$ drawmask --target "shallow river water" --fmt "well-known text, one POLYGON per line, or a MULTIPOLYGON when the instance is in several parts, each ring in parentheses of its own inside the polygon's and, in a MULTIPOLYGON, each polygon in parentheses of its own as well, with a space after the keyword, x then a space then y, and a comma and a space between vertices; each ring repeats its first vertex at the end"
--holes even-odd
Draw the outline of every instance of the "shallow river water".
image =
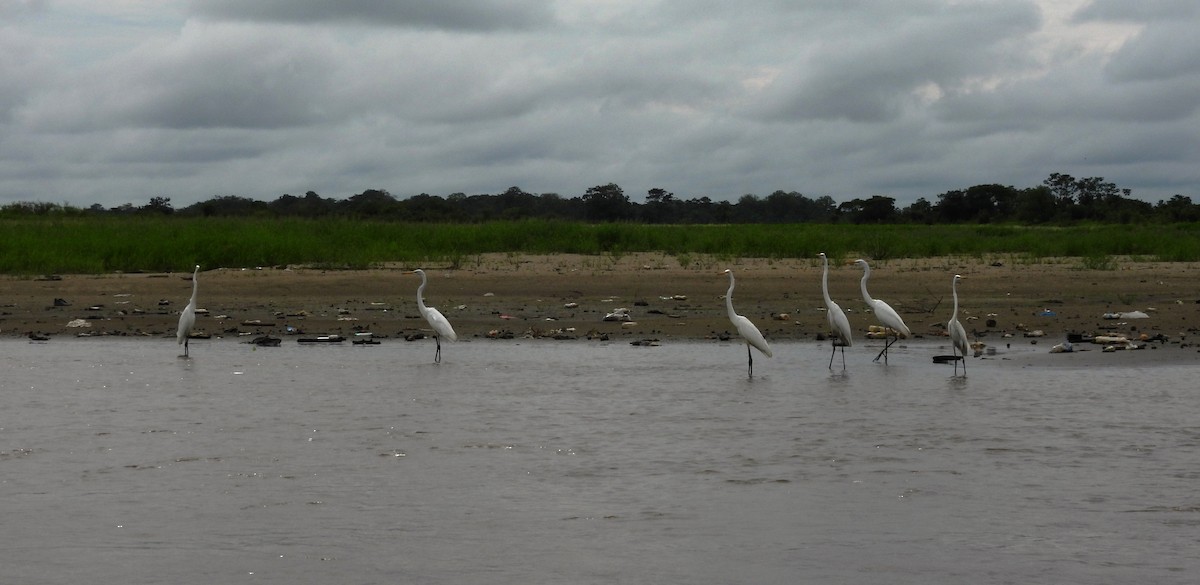
POLYGON ((622 342, 471 341, 445 345, 443 364, 434 365, 432 341, 386 340, 378 346, 302 346, 289 339, 279 348, 256 348, 229 340, 192 343, 191 359, 180 358, 174 340, 58 339, 46 343, 0 340, 0 569, 5 583, 419 583, 472 584, 597 583, 714 584, 741 583, 1056 583, 1193 583, 1200 571, 1200 410, 1194 366, 1022 367, 999 360, 971 360, 967 379, 929 359, 943 349, 919 344, 893 351, 888 366, 870 363, 878 348, 850 347, 847 373, 828 371, 829 347, 815 343, 778 343, 774 360, 757 356, 754 379, 747 379, 744 346, 733 343, 671 343, 641 348, 622 342))

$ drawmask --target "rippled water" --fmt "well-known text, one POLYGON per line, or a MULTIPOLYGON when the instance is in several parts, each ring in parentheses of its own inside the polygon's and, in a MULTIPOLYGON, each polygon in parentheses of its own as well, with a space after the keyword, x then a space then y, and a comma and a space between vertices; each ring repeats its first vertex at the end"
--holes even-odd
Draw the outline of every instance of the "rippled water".
POLYGON ((951 367, 930 362, 938 347, 918 344, 893 352, 889 366, 871 364, 871 348, 850 348, 848 374, 829 374, 827 346, 814 343, 776 344, 776 359, 756 358, 755 379, 746 379, 744 347, 730 343, 669 343, 657 348, 622 343, 478 341, 446 345, 443 364, 434 366, 432 342, 385 341, 382 345, 258 348, 229 341, 195 342, 191 359, 181 359, 172 340, 2 341, 0 415, 0 564, 7 583, 660 583, 1190 583, 1195 579, 1200 538, 1200 416, 1193 367, 1022 367, 1006 362, 973 360, 969 378, 953 380, 951 367))

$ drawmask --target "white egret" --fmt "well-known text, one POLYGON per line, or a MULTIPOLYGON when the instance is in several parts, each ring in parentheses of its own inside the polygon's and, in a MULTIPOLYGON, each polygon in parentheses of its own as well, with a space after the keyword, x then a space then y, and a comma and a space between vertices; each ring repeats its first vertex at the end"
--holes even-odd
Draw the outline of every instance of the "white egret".
MULTIPOLYGON (((957 274, 952 278, 952 287, 954 307, 952 316, 947 323, 947 327, 951 341, 952 351, 957 350, 962 356, 964 368, 964 378, 966 374, 966 359, 969 349, 969 344, 966 332, 964 328, 957 318, 959 303, 957 291, 957 285, 963 277, 957 274)), ((955 373, 957 376, 957 359, 955 359, 955 373)))
POLYGON ((747 318, 736 313, 732 303, 732 296, 735 285, 734 273, 730 268, 723 272, 729 275, 730 284, 726 296, 726 305, 728 317, 746 344, 748 357, 748 376, 753 377, 753 360, 750 347, 752 346, 768 357, 772 357, 773 353, 766 340, 756 326, 747 318))
POLYGON ((864 274, 860 282, 861 292, 864 300, 875 315, 877 320, 884 326, 891 329, 896 334, 895 339, 889 341, 885 334, 885 346, 873 361, 878 361, 881 356, 887 364, 887 352, 891 344, 903 337, 910 337, 911 333, 897 312, 884 301, 872 298, 867 291, 867 284, 870 274, 870 267, 864 259, 858 259, 854 263, 863 268, 864 274))
POLYGON ((847 317, 839 305, 832 300, 828 291, 828 280, 829 268, 827 255, 823 252, 818 255, 823 261, 822 292, 827 312, 827 317, 830 330, 837 338, 831 341, 833 349, 828 369, 832 369, 833 358, 838 348, 842 348, 843 371, 845 370, 844 347, 852 346, 852 330, 847 317))
POLYGON ((436 308, 426 306, 423 299, 423 292, 427 284, 427 278, 425 272, 421 269, 416 269, 405 274, 419 274, 421 278, 421 283, 417 290, 416 297, 419 311, 434 331, 434 335, 437 346, 435 354, 435 363, 441 363, 441 347, 440 340, 444 337, 451 341, 457 341, 457 336, 450 323, 436 308))
POLYGON ((200 266, 196 265, 192 276, 193 288, 189 303, 180 314, 177 331, 177 343, 184 345, 184 357, 188 357, 188 343, 190 334, 195 324, 196 317, 195 312, 197 305, 198 283, 198 271, 200 266))

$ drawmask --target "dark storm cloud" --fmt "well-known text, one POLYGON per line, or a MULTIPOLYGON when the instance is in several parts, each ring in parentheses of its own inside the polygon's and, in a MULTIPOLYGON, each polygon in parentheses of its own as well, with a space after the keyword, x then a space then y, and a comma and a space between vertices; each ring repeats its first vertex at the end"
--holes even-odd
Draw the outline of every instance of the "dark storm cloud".
POLYGON ((387 26, 472 31, 534 28, 546 25, 554 19, 548 0, 342 0, 335 2, 325 0, 191 0, 191 10, 198 16, 215 19, 306 24, 348 23, 387 26))

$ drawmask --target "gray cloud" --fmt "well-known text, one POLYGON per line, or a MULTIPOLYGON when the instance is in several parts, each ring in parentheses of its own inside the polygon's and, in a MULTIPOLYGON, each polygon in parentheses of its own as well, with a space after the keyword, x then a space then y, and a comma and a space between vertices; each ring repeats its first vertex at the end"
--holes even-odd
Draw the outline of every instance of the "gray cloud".
POLYGON ((1074 14, 1075 21, 1084 22, 1095 20, 1108 21, 1142 22, 1168 20, 1195 19, 1200 12, 1200 8, 1192 0, 1142 0, 1138 2, 1130 2, 1122 0, 1091 0, 1074 14))
POLYGON ((43 85, 49 76, 50 64, 46 58, 37 51, 36 46, 27 36, 0 28, 0 121, 9 120, 17 108, 28 100, 33 89, 43 85))
POLYGON ((299 38, 276 31, 266 31, 240 27, 215 27, 185 30, 181 37, 171 44, 149 43, 47 93, 44 100, 26 110, 27 122, 33 126, 67 132, 122 128, 126 126, 181 129, 215 127, 244 128, 273 128, 301 125, 320 119, 327 94, 329 75, 333 68, 332 48, 313 37, 299 38))
POLYGON ((549 24, 553 18, 549 2, 544 0, 343 0, 336 2, 321 0, 257 0, 250 2, 239 0, 191 0, 190 7, 194 15, 221 20, 237 20, 307 24, 349 23, 354 24, 476 31, 535 28, 549 24))
POLYGON ((1148 25, 1136 36, 1126 43, 1107 66, 1105 71, 1117 82, 1128 82, 1166 81, 1200 77, 1200 61, 1196 57, 1200 52, 1200 40, 1195 33, 1194 22, 1157 22, 1148 25))
POLYGON ((5 18, 13 18, 43 13, 47 7, 47 0, 0 0, 0 17, 5 18))
POLYGON ((894 119, 920 104, 919 90, 927 87, 932 90, 954 92, 975 79, 1001 74, 1012 65, 1015 42, 1035 30, 1039 22, 1037 12, 1032 5, 1023 3, 985 4, 947 6, 927 6, 928 12, 909 13, 874 25, 871 33, 820 45, 800 62, 794 63, 765 102, 765 114, 772 118, 827 119, 841 118, 861 122, 883 122, 894 119))
POLYGON ((268 198, 311 190, 334 197, 382 187, 398 195, 500 192, 510 186, 574 196, 593 185, 617 182, 634 198, 657 186, 685 197, 733 198, 783 189, 844 199, 877 194, 895 196, 901 204, 983 182, 1035 186, 1053 172, 1104 177, 1153 200, 1181 192, 1198 197, 1198 71, 1190 57, 1200 46, 1185 33, 1200 16, 1178 16, 1185 4, 1156 3, 1156 17, 1136 21, 1116 3, 1093 2, 1061 23, 1033 2, 947 2, 938 0, 686 1, 369 3, 276 2, 194 1, 172 13, 150 6, 131 30, 109 22, 95 40, 31 13, 0 31, 0 201, 35 199, 114 205, 165 194, 180 206, 222 193, 268 198), (1115 34, 1107 50, 1094 48, 1093 34, 1115 34), (1087 26, 1088 36, 1060 34, 1059 26, 1087 26), (437 12, 443 4, 466 13, 437 12))

